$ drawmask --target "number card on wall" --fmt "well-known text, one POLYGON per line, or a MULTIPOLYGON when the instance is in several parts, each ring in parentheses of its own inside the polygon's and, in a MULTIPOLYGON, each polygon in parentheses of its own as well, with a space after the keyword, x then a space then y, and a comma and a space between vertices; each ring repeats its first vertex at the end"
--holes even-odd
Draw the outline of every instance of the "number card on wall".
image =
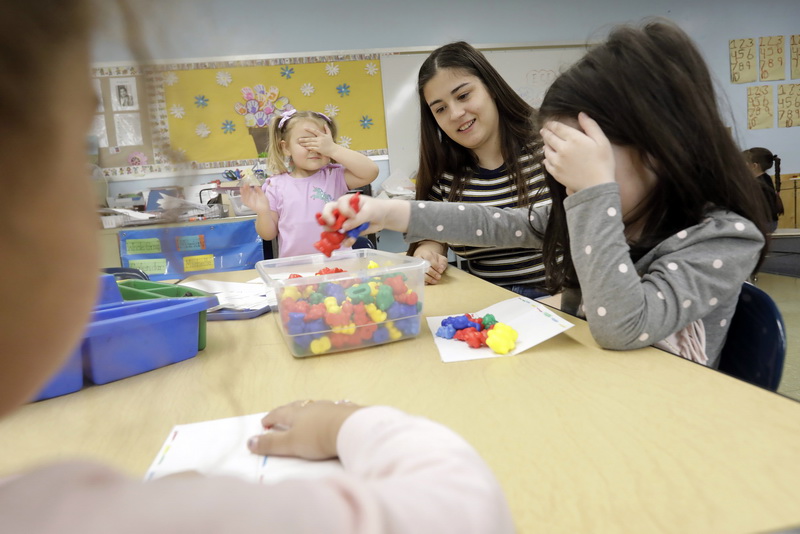
POLYGON ((785 79, 785 53, 784 36, 770 36, 768 37, 760 37, 759 42, 759 68, 761 81, 776 81, 785 79))
POLYGON ((774 119, 773 102, 774 101, 772 86, 763 85, 761 86, 752 86, 747 88, 748 102, 748 129, 759 129, 772 128, 774 119))
POLYGON ((789 127, 800 126, 800 84, 780 84, 778 87, 778 127, 789 127))
POLYGON ((800 79, 800 35, 792 35, 790 38, 790 57, 791 79, 800 79))
POLYGON ((731 82, 734 83, 748 83, 756 81, 756 69, 755 40, 750 37, 745 39, 734 39, 729 41, 731 82))

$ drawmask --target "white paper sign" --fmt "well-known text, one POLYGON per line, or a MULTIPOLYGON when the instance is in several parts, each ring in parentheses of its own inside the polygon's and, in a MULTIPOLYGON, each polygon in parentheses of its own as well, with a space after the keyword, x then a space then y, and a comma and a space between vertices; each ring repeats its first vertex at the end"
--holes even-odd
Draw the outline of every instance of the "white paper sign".
POLYGON ((252 482, 268 484, 291 478, 313 478, 344 472, 339 460, 316 461, 252 454, 245 445, 250 437, 264 432, 261 423, 264 413, 174 426, 147 472, 145 481, 188 471, 194 471, 207 476, 233 476, 252 482))
POLYGON ((470 315, 482 317, 488 314, 494 315, 498 322, 505 323, 517 331, 518 335, 515 348, 506 355, 497 354, 488 347, 472 348, 463 341, 435 336, 445 317, 428 317, 427 321, 442 359, 445 363, 515 355, 571 328, 573 324, 563 319, 548 307, 526 297, 521 296, 503 301, 470 315))

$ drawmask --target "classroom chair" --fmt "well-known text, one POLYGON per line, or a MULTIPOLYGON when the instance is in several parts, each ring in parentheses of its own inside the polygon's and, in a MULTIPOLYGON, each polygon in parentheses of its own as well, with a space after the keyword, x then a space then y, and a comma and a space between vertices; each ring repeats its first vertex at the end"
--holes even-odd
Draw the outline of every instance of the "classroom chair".
POLYGON ((358 236, 352 246, 352 249, 375 249, 376 247, 368 236, 358 236))
POLYGON ((108 274, 113 274, 116 280, 134 279, 149 280, 149 276, 141 270, 136 268, 122 267, 111 267, 107 268, 103 268, 102 271, 108 274))
POLYGON ((786 349, 786 331, 782 316, 776 304, 768 294, 752 284, 744 282, 737 305, 720 358, 719 370, 737 378, 772 391, 776 391, 780 382, 784 364, 786 349))
MULTIPOLYGON (((356 241, 352 246, 353 249, 359 249, 366 248, 377 249, 378 237, 377 233, 372 233, 365 236, 361 236, 356 239, 356 241)), ((360 191, 362 195, 373 196, 371 183, 365 186, 347 191, 352 194, 360 191)))

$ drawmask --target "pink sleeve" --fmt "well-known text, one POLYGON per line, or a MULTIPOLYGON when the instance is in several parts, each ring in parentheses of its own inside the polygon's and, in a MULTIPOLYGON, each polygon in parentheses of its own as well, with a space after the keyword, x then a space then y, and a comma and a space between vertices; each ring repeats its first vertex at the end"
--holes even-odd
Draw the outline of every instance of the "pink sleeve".
POLYGON ((373 519, 375 525, 383 525, 383 530, 371 530, 394 533, 506 533, 515 531, 502 489, 492 473, 475 450, 465 441, 446 427, 424 418, 411 416, 393 408, 377 406, 358 411, 345 421, 338 438, 338 448, 341 461, 348 473, 355 477, 361 490, 360 501, 353 504, 353 514, 373 519))
POLYGON ((345 177, 345 167, 339 164, 330 164, 326 170, 329 176, 333 178, 334 186, 334 190, 330 192, 332 193, 332 198, 337 199, 348 192, 350 190, 345 177))
POLYGON ((263 185, 262 188, 266 195, 270 204, 270 210, 280 213, 282 206, 282 195, 279 194, 277 182, 273 178, 268 178, 263 185))
POLYGON ((441 425, 386 407, 370 407, 355 412, 343 425, 337 444, 347 473, 322 479, 286 481, 272 486, 261 486, 230 478, 175 477, 144 484, 135 482, 99 465, 74 463, 45 468, 0 486, 0 532, 16 532, 142 533, 290 532, 327 533, 401 533, 430 534, 509 533, 515 529, 499 484, 476 452, 462 439, 441 425))

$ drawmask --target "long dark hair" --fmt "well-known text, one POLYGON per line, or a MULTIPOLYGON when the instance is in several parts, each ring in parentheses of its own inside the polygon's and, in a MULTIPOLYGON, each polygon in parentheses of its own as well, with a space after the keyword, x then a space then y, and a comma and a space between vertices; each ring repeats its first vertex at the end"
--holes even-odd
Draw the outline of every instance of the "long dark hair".
POLYGON ((473 152, 453 141, 440 129, 424 97, 424 88, 430 79, 443 69, 453 69, 460 70, 475 76, 483 83, 494 100, 498 109, 501 152, 504 161, 518 195, 518 204, 523 207, 529 203, 528 188, 518 160, 525 151, 534 152, 539 139, 535 109, 525 102, 507 83, 481 52, 464 41, 447 44, 433 51, 420 68, 418 79, 418 90, 420 105, 420 160, 416 184, 416 199, 427 200, 434 184, 445 172, 453 174, 453 184, 449 200, 458 200, 462 195, 466 180, 477 168, 477 161, 473 152))
MULTIPOLYGON (((754 222, 766 237, 767 222, 758 204, 760 194, 732 137, 721 119, 713 85, 706 63, 688 36, 672 22, 652 19, 641 27, 621 26, 614 28, 605 42, 591 48, 584 57, 557 78, 547 92, 539 111, 541 120, 575 118, 583 111, 596 121, 613 144, 635 148, 657 178, 655 187, 643 202, 626 217, 625 224, 640 220, 644 226, 640 236, 630 247, 634 260, 674 233, 700 222, 709 204, 732 211, 754 222)), ((549 291, 556 291, 578 283, 569 250, 569 239, 563 202, 567 191, 548 173, 544 174, 554 203, 544 238, 543 254, 549 291)), ((763 247, 759 264, 766 252, 763 247)))
POLYGON ((775 186, 776 191, 779 192, 781 188, 780 169, 781 160, 778 155, 763 147, 754 147, 743 151, 743 153, 750 163, 757 164, 762 172, 765 172, 774 166, 775 168, 774 172, 775 186))

